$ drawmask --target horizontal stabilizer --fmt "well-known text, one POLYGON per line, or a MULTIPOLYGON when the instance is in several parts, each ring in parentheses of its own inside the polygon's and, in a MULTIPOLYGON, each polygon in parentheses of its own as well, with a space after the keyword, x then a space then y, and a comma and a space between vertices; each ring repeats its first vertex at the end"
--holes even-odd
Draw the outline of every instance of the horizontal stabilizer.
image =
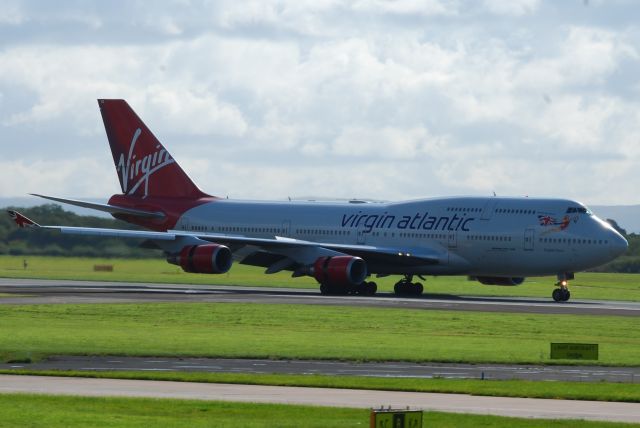
POLYGON ((35 227, 40 227, 37 223, 31 220, 22 214, 16 211, 11 210, 7 210, 10 216, 13 220, 20 228, 35 227))
POLYGON ((85 208, 106 212, 113 214, 122 214, 146 218, 165 218, 164 214, 160 212, 153 212, 128 208, 107 204, 94 203, 90 202, 54 197, 37 194, 31 194, 31 195, 62 203, 68 204, 85 208))

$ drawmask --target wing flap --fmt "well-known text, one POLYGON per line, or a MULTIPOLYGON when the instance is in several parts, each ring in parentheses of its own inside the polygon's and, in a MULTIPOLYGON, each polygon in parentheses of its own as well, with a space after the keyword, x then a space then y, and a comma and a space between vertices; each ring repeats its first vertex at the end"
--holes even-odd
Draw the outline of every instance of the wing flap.
POLYGON ((64 234, 86 235, 95 236, 113 237, 155 240, 160 240, 164 241, 176 239, 176 235, 171 233, 163 232, 144 231, 102 228, 79 227, 63 226, 40 226, 45 229, 57 230, 64 234))
MULTIPOLYGON (((275 239, 253 238, 241 236, 210 234, 197 234, 198 239, 224 244, 234 244, 255 245, 269 251, 278 253, 278 249, 303 248, 323 248, 341 253, 360 257, 368 261, 380 263, 391 263, 412 266, 430 264, 442 264, 446 257, 440 252, 426 248, 422 248, 411 250, 405 248, 383 247, 364 245, 358 245, 327 243, 300 240, 289 238, 275 237, 275 239)), ((180 231, 169 231, 180 235, 180 231)))

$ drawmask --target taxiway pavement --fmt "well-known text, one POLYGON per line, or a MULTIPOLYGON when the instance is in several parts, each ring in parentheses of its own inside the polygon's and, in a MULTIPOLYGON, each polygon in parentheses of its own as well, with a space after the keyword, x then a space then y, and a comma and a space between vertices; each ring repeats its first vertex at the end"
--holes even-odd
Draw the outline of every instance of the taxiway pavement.
POLYGON ((428 294, 415 298, 397 297, 390 293, 379 293, 375 296, 323 296, 316 290, 300 289, 234 286, 173 284, 152 284, 138 283, 0 278, 0 293, 12 295, 0 297, 0 304, 82 303, 150 302, 218 302, 335 305, 421 309, 434 309, 458 311, 510 312, 525 313, 628 316, 640 316, 640 302, 628 302, 572 299, 568 302, 557 303, 549 299, 502 297, 459 296, 428 294))
POLYGON ((640 383, 640 367, 572 366, 513 365, 499 364, 460 364, 438 363, 386 362, 358 362, 315 360, 277 360, 249 359, 142 357, 104 356, 54 356, 30 364, 16 363, 1 363, 0 370, 65 370, 88 371, 137 371, 160 372, 199 372, 265 374, 323 375, 340 376, 358 376, 392 378, 430 378, 508 380, 514 379, 538 381, 611 382, 640 383))
POLYGON ((640 404, 630 403, 494 397, 469 395, 338 389, 218 384, 179 382, 32 376, 0 375, 0 393, 27 393, 95 396, 120 396, 232 401, 237 402, 272 403, 355 408, 374 408, 386 406, 448 412, 484 414, 517 417, 561 419, 581 419, 603 421, 640 422, 640 404))

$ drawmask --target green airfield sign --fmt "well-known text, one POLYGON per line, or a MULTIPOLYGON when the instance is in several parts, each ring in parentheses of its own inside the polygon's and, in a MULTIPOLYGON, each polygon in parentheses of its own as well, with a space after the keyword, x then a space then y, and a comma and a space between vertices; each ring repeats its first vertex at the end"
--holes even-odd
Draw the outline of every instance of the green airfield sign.
POLYGON ((551 343, 550 359, 571 359, 594 360, 598 360, 598 344, 568 343, 551 343))
POLYGON ((372 409, 370 419, 370 428, 421 428, 423 412, 419 410, 394 410, 390 409, 386 410, 382 409, 378 410, 372 409))

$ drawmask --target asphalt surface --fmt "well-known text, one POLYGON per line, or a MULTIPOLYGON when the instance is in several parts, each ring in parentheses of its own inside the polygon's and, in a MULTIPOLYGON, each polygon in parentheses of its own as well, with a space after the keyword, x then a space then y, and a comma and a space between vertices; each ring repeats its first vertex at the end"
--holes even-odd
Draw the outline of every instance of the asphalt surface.
POLYGON ((568 366, 505 365, 489 364, 458 364, 428 363, 422 364, 403 362, 364 363, 354 362, 306 360, 217 359, 211 358, 175 358, 159 357, 155 358, 108 356, 54 356, 36 363, 24 364, 18 363, 0 364, 0 369, 107 371, 192 372, 239 373, 252 374, 288 374, 307 375, 314 374, 340 376, 358 376, 392 378, 434 378, 504 380, 516 379, 542 381, 618 382, 631 383, 640 383, 640 367, 568 366))
POLYGON ((640 303, 634 302, 602 301, 573 299, 568 302, 556 303, 550 299, 434 295, 426 294, 417 298, 397 297, 390 293, 380 293, 375 296, 321 296, 317 290, 235 286, 168 284, 147 284, 112 282, 73 281, 23 279, 0 279, 0 293, 11 294, 8 298, 0 296, 0 304, 73 303, 155 302, 235 302, 334 305, 468 311, 556 314, 603 315, 616 316, 640 316, 640 303))
POLYGON ((0 380, 0 393, 28 393, 96 396, 120 396, 232 401, 237 402, 272 403, 358 408, 378 408, 383 405, 395 408, 406 408, 461 413, 489 414, 516 417, 562 419, 583 419, 601 421, 640 422, 640 404, 630 403, 494 397, 468 395, 338 389, 215 384, 180 382, 103 379, 1 375, 0 380))

